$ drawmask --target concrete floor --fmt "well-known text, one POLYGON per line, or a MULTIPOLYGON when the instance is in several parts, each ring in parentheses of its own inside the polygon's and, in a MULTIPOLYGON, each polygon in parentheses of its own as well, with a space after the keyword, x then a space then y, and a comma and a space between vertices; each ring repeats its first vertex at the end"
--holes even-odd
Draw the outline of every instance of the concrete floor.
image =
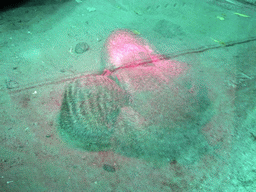
POLYGON ((244 4, 240 1, 211 0, 200 3, 194 0, 184 1, 164 0, 159 3, 152 1, 140 1, 140 3, 114 0, 52 2, 52 4, 40 5, 29 5, 1 12, 0 19, 0 45, 1 49, 0 70, 0 141, 1 145, 0 156, 0 191, 172 191, 256 191, 256 167, 255 163, 256 129, 255 75, 256 69, 256 7, 251 4, 244 4), (159 163, 157 159, 129 157, 112 151, 90 152, 71 146, 59 137, 56 119, 61 106, 61 99, 66 85, 74 79, 87 74, 101 74, 104 69, 101 62, 101 53, 105 40, 114 29, 129 29, 144 38, 160 53, 174 60, 187 63, 192 69, 190 77, 202 79, 207 90, 213 107, 214 116, 201 128, 201 133, 213 151, 203 155, 182 153, 182 158, 159 163), (89 50, 83 54, 75 54, 75 44, 85 41, 90 46, 89 50))

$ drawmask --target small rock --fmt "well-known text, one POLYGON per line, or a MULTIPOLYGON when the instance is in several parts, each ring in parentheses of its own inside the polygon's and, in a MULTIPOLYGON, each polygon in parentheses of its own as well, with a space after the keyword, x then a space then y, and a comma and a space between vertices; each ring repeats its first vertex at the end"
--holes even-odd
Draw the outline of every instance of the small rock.
POLYGON ((19 88, 19 86, 18 82, 17 82, 13 80, 8 80, 7 79, 6 84, 7 89, 12 89, 19 88))
POLYGON ((89 7, 86 9, 90 12, 93 12, 97 10, 93 7, 89 7))
POLYGON ((89 49, 89 45, 88 44, 84 42, 82 42, 78 43, 75 47, 75 51, 77 54, 81 54, 85 52, 89 49))
POLYGON ((115 172, 116 171, 115 167, 107 164, 104 164, 103 167, 104 170, 108 172, 115 172))

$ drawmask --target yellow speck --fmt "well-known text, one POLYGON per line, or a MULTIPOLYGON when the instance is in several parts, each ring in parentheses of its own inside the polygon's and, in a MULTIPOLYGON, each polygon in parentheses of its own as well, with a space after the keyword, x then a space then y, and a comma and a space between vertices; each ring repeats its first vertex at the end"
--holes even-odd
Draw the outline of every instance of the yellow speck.
POLYGON ((224 46, 226 46, 226 44, 222 41, 221 41, 211 38, 214 42, 218 43, 224 46))
POLYGON ((250 16, 238 13, 233 13, 235 14, 242 17, 250 17, 250 16))
POLYGON ((216 17, 220 20, 225 20, 224 17, 218 16, 216 17))
POLYGON ((140 32, 136 30, 132 30, 133 33, 137 35, 140 35, 140 32))

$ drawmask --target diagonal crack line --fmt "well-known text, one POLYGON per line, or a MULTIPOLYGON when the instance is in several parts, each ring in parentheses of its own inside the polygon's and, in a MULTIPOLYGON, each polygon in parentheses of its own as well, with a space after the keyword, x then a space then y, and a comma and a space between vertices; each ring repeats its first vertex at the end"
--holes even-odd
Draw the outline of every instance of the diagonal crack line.
MULTIPOLYGON (((243 44, 251 42, 256 41, 256 37, 250 37, 246 39, 239 41, 231 41, 224 44, 226 45, 213 45, 198 47, 200 48, 189 49, 175 53, 167 54, 162 55, 162 57, 157 59, 163 60, 167 59, 171 59, 185 55, 197 53, 201 53, 209 50, 222 48, 229 47, 241 44, 243 44)), ((28 85, 26 85, 22 88, 7 89, 9 93, 16 93, 34 88, 37 88, 49 85, 58 84, 60 84, 66 82, 72 81, 76 79, 80 78, 86 75, 98 75, 102 73, 102 71, 96 71, 88 72, 84 72, 76 75, 70 75, 69 77, 65 76, 64 78, 50 80, 43 82, 39 82, 28 85)), ((138 65, 153 62, 155 61, 147 61, 147 60, 138 65)), ((0 89, 0 92, 4 90, 0 89)), ((120 69, 118 68, 113 71, 120 69)), ((124 67, 125 68, 130 68, 128 67, 124 67)), ((120 68, 124 68, 122 67, 120 67, 120 68)))
POLYGON ((169 59, 175 58, 178 57, 189 54, 200 53, 204 52, 209 50, 222 48, 235 46, 236 45, 243 44, 251 42, 256 41, 256 37, 251 37, 244 40, 238 41, 231 41, 224 44, 226 45, 217 45, 203 46, 198 48, 185 50, 174 54, 168 54, 165 56, 169 59))

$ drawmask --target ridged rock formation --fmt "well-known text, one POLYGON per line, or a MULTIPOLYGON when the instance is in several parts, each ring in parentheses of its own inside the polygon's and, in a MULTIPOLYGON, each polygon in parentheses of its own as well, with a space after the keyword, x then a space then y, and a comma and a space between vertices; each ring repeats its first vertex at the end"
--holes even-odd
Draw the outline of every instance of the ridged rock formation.
POLYGON ((111 148, 110 142, 116 120, 120 112, 121 107, 128 105, 129 99, 128 95, 123 90, 118 87, 114 81, 107 77, 98 75, 98 76, 90 75, 79 79, 69 84, 65 91, 63 98, 59 119, 60 128, 62 135, 75 144, 87 150, 97 151, 109 149, 111 148))

